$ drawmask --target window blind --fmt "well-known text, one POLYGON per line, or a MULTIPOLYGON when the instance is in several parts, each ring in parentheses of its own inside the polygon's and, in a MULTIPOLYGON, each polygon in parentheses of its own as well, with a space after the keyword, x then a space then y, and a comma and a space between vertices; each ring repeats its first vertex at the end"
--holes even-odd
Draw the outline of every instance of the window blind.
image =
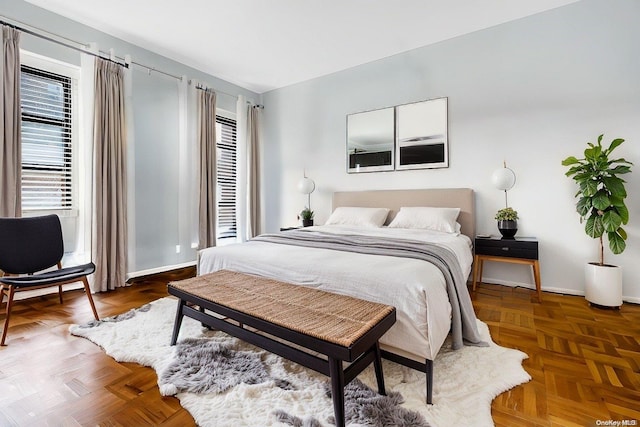
POLYGON ((218 189, 217 193, 218 209, 218 234, 218 239, 235 238, 237 233, 236 216, 236 121, 222 116, 216 116, 217 130, 217 179, 218 189))
POLYGON ((20 79, 22 121, 21 127, 22 137, 22 211, 71 209, 73 205, 72 176, 72 113, 71 96, 72 82, 71 78, 22 65, 20 79))

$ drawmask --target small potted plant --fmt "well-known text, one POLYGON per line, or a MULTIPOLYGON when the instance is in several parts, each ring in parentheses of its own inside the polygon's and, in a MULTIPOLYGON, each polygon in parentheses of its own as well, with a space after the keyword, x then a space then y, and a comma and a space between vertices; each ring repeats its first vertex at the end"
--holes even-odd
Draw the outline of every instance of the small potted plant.
POLYGON ((589 143, 581 159, 571 156, 562 161, 562 165, 571 167, 564 175, 572 178, 580 186, 575 196, 579 198, 576 207, 582 221, 586 220, 585 231, 588 236, 599 240, 599 261, 587 263, 585 270, 585 296, 588 301, 597 305, 619 307, 622 303, 622 273, 619 266, 604 264, 604 235, 608 238, 609 247, 613 254, 619 254, 625 251, 627 234, 621 226, 628 223, 629 213, 624 201, 627 196, 623 179, 617 176, 631 172, 631 163, 622 158, 610 159, 612 151, 623 143, 624 139, 614 139, 607 149, 601 145, 603 135, 599 135, 597 144, 589 143))
POLYGON ((300 216, 302 220, 303 227, 313 226, 314 220, 314 211, 313 211, 308 208, 306 208, 301 211, 300 216))
POLYGON ((517 231, 517 224, 518 214, 515 210, 510 207, 505 208, 501 209, 496 213, 495 219, 497 222, 498 229, 504 238, 513 238, 517 231))

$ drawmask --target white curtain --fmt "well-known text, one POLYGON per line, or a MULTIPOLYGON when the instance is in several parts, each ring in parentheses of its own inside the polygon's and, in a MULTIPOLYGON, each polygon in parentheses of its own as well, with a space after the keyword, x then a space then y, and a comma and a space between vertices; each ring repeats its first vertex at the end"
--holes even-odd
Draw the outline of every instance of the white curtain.
POLYGON ((236 216, 237 240, 243 242, 248 239, 247 190, 247 118, 249 109, 246 98, 239 94, 236 107, 236 216))
POLYGON ((259 168, 260 160, 260 108, 250 105, 244 96, 239 94, 237 104, 236 122, 237 130, 236 136, 237 150, 237 161, 236 170, 237 174, 236 207, 237 237, 238 241, 246 241, 261 233, 262 217, 260 183, 260 172, 259 168))
MULTIPOLYGON (((80 211, 79 219, 77 248, 80 248, 82 262, 87 262, 91 260, 91 247, 93 201, 92 197, 93 191, 93 141, 95 85, 95 56, 88 54, 81 54, 81 66, 79 87, 80 91, 79 96, 80 108, 78 108, 78 117, 80 141, 77 147, 78 159, 78 199, 84 203, 78 207, 80 211)), ((90 43, 88 50, 93 53, 98 53, 98 47, 96 43, 90 43)), ((95 291, 93 284, 94 280, 94 274, 88 277, 91 288, 95 291)))
POLYGON ((0 217, 21 217, 21 120, 20 97, 20 54, 19 50, 20 32, 10 27, 2 25, 2 46, 0 54, 0 184, 0 217))
POLYGON ((126 273, 130 272, 130 268, 136 265, 136 251, 135 228, 136 224, 135 185, 135 147, 135 126, 133 102, 133 84, 132 59, 130 55, 125 55, 125 63, 129 66, 126 68, 122 67, 124 86, 125 137, 126 165, 126 181, 131 184, 126 186, 127 197, 126 201, 127 235, 126 248, 127 254, 127 265, 126 273))
POLYGON ((194 166, 198 165, 198 91, 196 87, 197 82, 188 80, 187 76, 183 76, 179 83, 179 127, 180 131, 179 138, 179 193, 178 197, 179 213, 179 243, 189 249, 182 251, 185 260, 192 260, 194 256, 192 248, 197 247, 199 239, 199 229, 198 225, 199 217, 198 203, 199 197, 199 183, 198 168, 194 166))

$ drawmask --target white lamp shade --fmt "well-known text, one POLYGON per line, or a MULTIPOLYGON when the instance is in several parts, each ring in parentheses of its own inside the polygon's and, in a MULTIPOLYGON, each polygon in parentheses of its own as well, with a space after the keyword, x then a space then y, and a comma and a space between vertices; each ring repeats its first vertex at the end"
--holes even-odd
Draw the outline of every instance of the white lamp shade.
POLYGON ((313 180, 309 178, 305 177, 298 182, 298 191, 303 194, 308 194, 312 193, 315 189, 315 184, 313 180))
POLYGON ((495 188, 506 191, 510 189, 514 186, 516 180, 515 173, 509 168, 504 167, 499 169, 495 170, 492 175, 492 182, 495 188))

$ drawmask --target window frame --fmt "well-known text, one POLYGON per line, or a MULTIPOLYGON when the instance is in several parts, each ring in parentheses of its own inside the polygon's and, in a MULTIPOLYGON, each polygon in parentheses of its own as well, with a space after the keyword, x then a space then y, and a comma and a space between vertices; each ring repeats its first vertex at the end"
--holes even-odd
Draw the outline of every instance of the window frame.
MULTIPOLYGON (((222 210, 222 192, 220 180, 220 172, 221 150, 225 150, 232 151, 228 148, 220 147, 223 143, 221 138, 216 138, 216 148, 217 152, 216 161, 216 182, 217 186, 216 197, 216 207, 217 211, 216 218, 216 239, 222 244, 236 242, 238 232, 237 223, 237 211, 238 207, 237 200, 238 171, 237 164, 237 156, 238 152, 237 141, 237 121, 235 115, 226 111, 217 109, 216 114, 216 128, 223 125, 231 126, 232 122, 233 146, 232 160, 233 170, 233 191, 230 193, 233 194, 232 221, 231 232, 222 232, 221 227, 220 214, 222 210)), ((219 136, 224 133, 221 127, 219 136)))
POLYGON ((30 209, 26 210, 22 209, 22 216, 31 216, 51 214, 56 214, 62 217, 78 217, 80 204, 79 195, 79 156, 80 112, 78 108, 79 103, 80 79, 81 70, 79 66, 71 64, 21 49, 20 52, 20 65, 44 72, 65 77, 70 79, 70 103, 71 113, 70 122, 71 130, 70 134, 72 155, 71 160, 71 206, 66 208, 54 209, 30 209))
MULTIPOLYGON (((36 212, 45 210, 66 211, 72 210, 74 206, 73 181, 73 162, 74 158, 73 147, 73 121, 74 107, 72 103, 72 78, 23 64, 21 64, 21 73, 61 83, 63 92, 63 118, 59 119, 25 111, 21 111, 21 123, 32 123, 59 127, 61 130, 63 147, 62 152, 62 161, 60 166, 42 163, 25 163, 23 155, 21 164, 22 176, 22 189, 24 195, 24 170, 36 172, 48 170, 58 172, 61 178, 61 187, 66 183, 69 187, 69 197, 61 197, 60 206, 52 207, 37 207, 25 209, 23 196, 22 212, 36 212)), ((24 144, 24 140, 20 142, 24 144)))

